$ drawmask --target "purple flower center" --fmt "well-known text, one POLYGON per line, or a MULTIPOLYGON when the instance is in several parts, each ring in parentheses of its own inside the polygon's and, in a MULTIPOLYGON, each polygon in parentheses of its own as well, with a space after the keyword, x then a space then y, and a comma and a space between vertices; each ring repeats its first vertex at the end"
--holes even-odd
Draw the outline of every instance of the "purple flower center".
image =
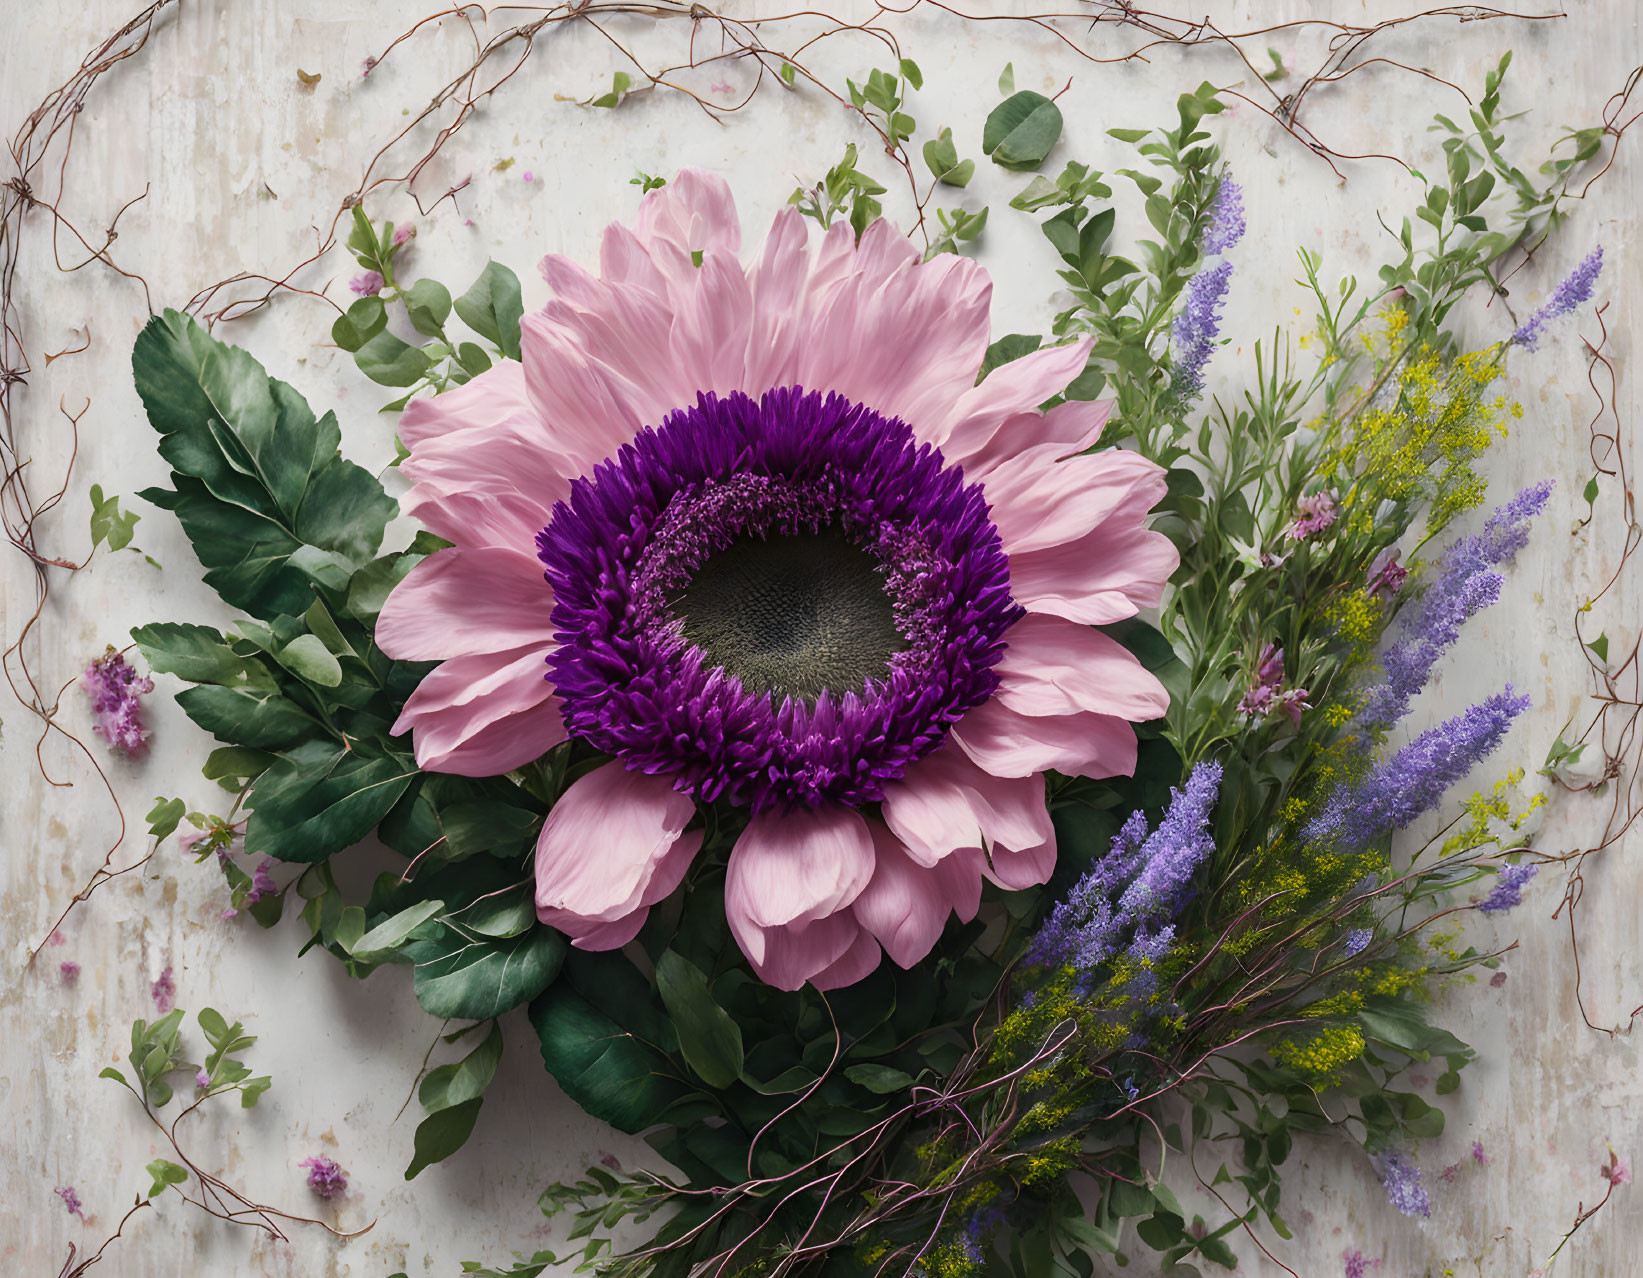
POLYGON ((681 792, 754 808, 868 803, 945 738, 949 726, 995 691, 1006 631, 1022 614, 1009 595, 1008 563, 981 491, 901 422, 838 396, 789 387, 762 396, 704 394, 576 481, 536 541, 556 601, 552 617, 559 646, 547 663, 567 728, 640 772, 671 776, 681 792))

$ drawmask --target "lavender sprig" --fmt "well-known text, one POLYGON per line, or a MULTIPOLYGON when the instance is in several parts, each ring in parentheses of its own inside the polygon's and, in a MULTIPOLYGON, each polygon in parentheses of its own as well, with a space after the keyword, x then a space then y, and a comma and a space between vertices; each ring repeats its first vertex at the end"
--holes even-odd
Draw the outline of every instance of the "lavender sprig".
POLYGON ((1485 915, 1493 915, 1506 912, 1521 903, 1523 889, 1536 875, 1539 869, 1535 864, 1521 864, 1505 866, 1500 872, 1493 888, 1477 908, 1485 915))
POLYGON ((1222 177, 1210 211, 1210 221, 1200 244, 1200 251, 1206 257, 1225 254, 1240 241, 1246 229, 1241 186, 1230 177, 1222 177))
POLYGON ((1528 541, 1530 520, 1544 509, 1553 485, 1546 479, 1524 489, 1490 516, 1480 533, 1458 539, 1444 554, 1439 573, 1420 598, 1405 609, 1399 622, 1399 638, 1382 656, 1383 681, 1369 688, 1356 718, 1363 727, 1388 727, 1402 719, 1439 660, 1458 637, 1463 623, 1498 599, 1504 579, 1494 568, 1510 563, 1528 541))
POLYGON ((1602 267, 1603 247, 1598 245, 1555 289, 1550 299, 1531 316, 1512 336, 1510 342, 1524 346, 1528 351, 1537 349, 1542 331, 1550 322, 1573 311, 1590 299, 1602 267))
POLYGON ((1221 307, 1224 303, 1232 271, 1231 262, 1223 261, 1196 274, 1186 287, 1186 300, 1172 327, 1172 342, 1174 350, 1174 390, 1183 402, 1196 398, 1203 388, 1203 372, 1218 337, 1221 307))
POLYGON ((1094 865, 1046 918, 1025 959, 1030 966, 1071 965, 1088 976, 1117 952, 1125 934, 1133 934, 1131 956, 1142 960, 1160 958, 1174 938, 1168 922, 1187 900, 1193 874, 1215 845, 1208 833, 1209 817, 1221 783, 1222 767, 1213 761, 1196 764, 1183 789, 1173 791, 1171 804, 1156 830, 1147 836, 1144 816, 1136 811, 1113 839, 1111 851, 1094 865))
POLYGON ((1320 812, 1303 828, 1302 835, 1309 843, 1334 845, 1344 850, 1362 850, 1386 833, 1405 827, 1438 804, 1445 792, 1499 745, 1516 716, 1530 704, 1529 697, 1514 694, 1509 684, 1504 691, 1427 731, 1374 767, 1357 785, 1337 788, 1320 812))
POLYGON ((1432 1214, 1429 1195, 1421 1183, 1422 1175, 1420 1168, 1402 1151, 1393 1150, 1381 1155, 1374 1163, 1390 1202, 1406 1215, 1428 1217, 1432 1214))

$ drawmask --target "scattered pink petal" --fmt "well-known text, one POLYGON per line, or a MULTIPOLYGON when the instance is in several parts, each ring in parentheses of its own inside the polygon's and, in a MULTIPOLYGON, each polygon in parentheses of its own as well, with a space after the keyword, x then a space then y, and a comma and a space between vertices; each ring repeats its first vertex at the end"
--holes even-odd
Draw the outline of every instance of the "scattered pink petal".
POLYGON ((1471 1153, 1474 1160, 1481 1166, 1487 1166, 1491 1160, 1484 1150, 1480 1142, 1473 1141, 1471 1153))
POLYGON ((369 76, 379 63, 379 59, 373 56, 369 56, 362 62, 362 79, 369 76))
POLYGON ((308 1186, 318 1197, 329 1200, 346 1192, 348 1185, 348 1175, 335 1161, 323 1155, 303 1159, 298 1165, 308 1170, 308 1186))
POLYGON ((68 1212, 84 1221, 86 1217, 74 1186, 59 1186, 54 1189, 54 1193, 61 1198, 68 1212))
POLYGON ((62 983, 66 985, 72 985, 76 983, 81 971, 80 965, 76 961, 69 960, 59 963, 59 972, 62 983))
POLYGON ((169 1013, 175 1007, 176 990, 173 967, 168 965, 151 985, 151 996, 158 1011, 162 1014, 169 1013))
POLYGON ((1498 971, 1491 977, 1490 982, 1491 987, 1498 988, 1504 985, 1507 981, 1507 973, 1504 971, 1498 971))
POLYGON ((55 928, 46 941, 49 946, 60 946, 66 943, 66 939, 60 931, 55 928))
POLYGON ((1617 1188, 1630 1182, 1632 1178, 1632 1170, 1627 1159, 1620 1155, 1611 1147, 1609 1153, 1609 1163, 1600 1166, 1600 1175, 1614 1187, 1617 1188))

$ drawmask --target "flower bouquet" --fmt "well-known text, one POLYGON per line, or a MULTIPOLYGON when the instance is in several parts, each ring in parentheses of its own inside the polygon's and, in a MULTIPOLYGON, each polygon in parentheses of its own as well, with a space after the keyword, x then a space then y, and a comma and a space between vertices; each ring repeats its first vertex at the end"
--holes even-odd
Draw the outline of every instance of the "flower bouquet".
MULTIPOLYGON (((1255 348, 1256 378, 1241 403, 1203 399, 1247 217, 1205 122, 1223 107, 1210 85, 1182 97, 1168 127, 1111 131, 1140 158, 1110 178, 1078 162, 1032 178, 1011 207, 1040 221, 1066 305, 1040 335, 992 333, 987 272, 957 252, 981 227, 959 219, 923 253, 886 218, 853 150, 747 246, 728 184, 708 171, 646 179, 634 218, 605 229, 597 269, 554 255, 541 263, 553 300, 526 314, 517 276, 495 262, 459 297, 431 277, 405 281, 404 234, 354 208, 350 248, 366 274, 331 336, 373 381, 398 388, 399 498, 340 454, 337 420, 184 314, 157 315, 137 340, 132 368, 173 480, 143 495, 177 515, 217 593, 243 616, 231 631, 160 621, 133 632, 150 669, 180 677, 186 714, 221 741, 204 770, 234 795, 226 815, 191 814, 199 846, 268 858, 253 874, 222 856, 237 903, 270 925, 294 896, 312 939, 355 975, 408 964, 418 1002, 478 1044, 422 1078, 413 1175, 459 1148, 480 1120, 507 1013, 524 1006, 548 1072, 574 1102, 622 1131, 645 1133, 666 1167, 599 1168, 542 1196, 543 1211, 571 1215, 573 1249, 474 1273, 536 1274, 567 1256, 610 1274, 1092 1274, 1151 1250, 1174 1275, 1234 1264, 1236 1233, 1286 1235, 1279 1175, 1298 1133, 1357 1144, 1405 1213, 1430 1211, 1418 1150, 1445 1120, 1405 1079, 1412 1063, 1438 1062, 1438 1096, 1455 1089, 1472 1050, 1434 1020, 1433 994, 1497 958, 1464 942, 1460 913, 1509 909, 1533 874, 1532 811, 1513 770, 1417 847, 1393 843, 1493 752, 1528 701, 1510 686, 1412 738, 1399 727, 1466 620, 1492 603, 1551 486, 1530 486, 1458 536, 1486 495, 1477 460, 1520 411, 1497 391, 1505 358, 1592 295, 1600 250, 1511 334, 1467 353, 1444 325, 1457 301, 1554 225, 1568 165, 1537 185, 1502 153, 1501 62, 1465 129, 1444 120, 1443 169, 1373 287, 1327 281, 1317 254, 1300 255, 1316 318, 1304 372, 1283 337, 1255 348), (330 863, 373 836, 400 858, 361 899, 346 896, 330 863), (1115 182, 1132 187, 1157 238, 1117 244, 1115 182), (1173 1188, 1197 1182, 1223 1205, 1219 1220, 1188 1212, 1173 1188), (382 551, 396 512, 422 530, 382 551)), ((1007 168, 1041 167, 1047 99, 1023 92, 993 112, 982 148, 1007 168)), ((946 133, 923 151, 934 184, 969 180, 946 133)), ((894 74, 876 71, 858 107, 889 96, 898 143, 911 135, 894 74)))

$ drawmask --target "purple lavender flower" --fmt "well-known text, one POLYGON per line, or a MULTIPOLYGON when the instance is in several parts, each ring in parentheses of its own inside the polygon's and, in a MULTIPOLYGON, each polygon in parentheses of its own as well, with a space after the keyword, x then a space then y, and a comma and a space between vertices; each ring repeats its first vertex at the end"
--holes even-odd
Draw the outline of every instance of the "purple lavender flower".
POLYGON ((1225 254, 1239 242, 1246 229, 1241 186, 1230 177, 1222 177, 1210 211, 1210 221, 1200 244, 1200 251, 1206 257, 1225 254))
POLYGON ((311 1190, 322 1199, 329 1200, 346 1192, 348 1185, 348 1175, 337 1163, 328 1157, 321 1155, 302 1160, 298 1165, 308 1170, 307 1182, 311 1190))
POLYGON ((1480 533, 1458 539, 1442 556, 1440 572, 1420 598, 1401 613, 1398 639, 1382 656, 1383 681, 1369 688, 1356 718, 1362 726, 1389 726, 1401 720, 1443 654, 1455 642, 1465 621, 1497 600, 1504 580, 1494 568, 1510 563, 1528 541, 1530 520, 1544 509, 1553 483, 1547 479, 1526 488, 1490 516, 1480 533))
POLYGON ((61 1198, 68 1212, 84 1221, 85 1217, 81 1203, 74 1186, 55 1186, 54 1193, 61 1198))
POLYGON ((1285 537, 1295 541, 1308 539, 1326 530, 1337 521, 1338 508, 1333 496, 1326 492, 1302 497, 1297 504, 1299 513, 1284 531, 1285 537))
POLYGON ((1510 341, 1531 350, 1536 350, 1542 331, 1548 323, 1573 311, 1590 299, 1602 266, 1603 248, 1599 245, 1557 287, 1549 300, 1530 317, 1513 335, 1510 341))
POLYGON ((1203 388, 1203 372, 1217 339, 1220 321, 1220 310, 1224 302, 1232 270, 1231 262, 1224 261, 1197 273, 1186 286, 1186 302, 1171 328, 1174 359, 1174 388, 1183 403, 1196 398, 1203 388))
POLYGON ((1368 928, 1352 929, 1347 935, 1344 948, 1345 956, 1349 958, 1354 957, 1365 950, 1373 938, 1373 930, 1368 928))
POLYGON ((352 291, 361 296, 373 296, 379 294, 385 283, 384 277, 378 271, 370 270, 362 273, 351 280, 349 286, 352 291))
POLYGON ((1119 949, 1123 935, 1131 932, 1133 957, 1160 959, 1174 940, 1174 931, 1166 923, 1187 900, 1192 874, 1214 846, 1206 830, 1221 778, 1220 764, 1204 761, 1195 766, 1183 790, 1172 791, 1172 802, 1156 830, 1148 836, 1144 814, 1133 812, 1113 841, 1111 850, 1080 879, 1064 901, 1058 903, 1034 940, 1024 961, 1034 966, 1074 965, 1080 972, 1091 974, 1119 949))
POLYGON ((1445 792, 1499 745, 1514 719, 1530 704, 1528 696, 1515 695, 1509 684, 1504 691, 1427 731, 1374 767, 1357 785, 1336 789, 1320 812, 1302 830, 1303 837, 1311 843, 1336 845, 1344 850, 1362 849, 1390 831, 1401 829, 1438 804, 1445 792))
POLYGON ((1422 1173, 1403 1151, 1392 1150, 1373 1160, 1390 1202, 1406 1215, 1427 1217, 1431 1216, 1431 1206, 1428 1194, 1421 1184, 1422 1173))
POLYGON ((120 652, 110 646, 103 656, 95 659, 82 675, 82 686, 90 698, 95 719, 94 730, 112 746, 133 758, 144 750, 150 734, 143 723, 139 698, 153 690, 152 679, 139 677, 120 652))
POLYGON ((1521 903, 1523 887, 1537 874, 1539 868, 1535 864, 1522 863, 1506 866, 1499 872, 1495 885, 1486 897, 1478 906, 1479 911, 1487 916, 1506 912, 1521 903))

